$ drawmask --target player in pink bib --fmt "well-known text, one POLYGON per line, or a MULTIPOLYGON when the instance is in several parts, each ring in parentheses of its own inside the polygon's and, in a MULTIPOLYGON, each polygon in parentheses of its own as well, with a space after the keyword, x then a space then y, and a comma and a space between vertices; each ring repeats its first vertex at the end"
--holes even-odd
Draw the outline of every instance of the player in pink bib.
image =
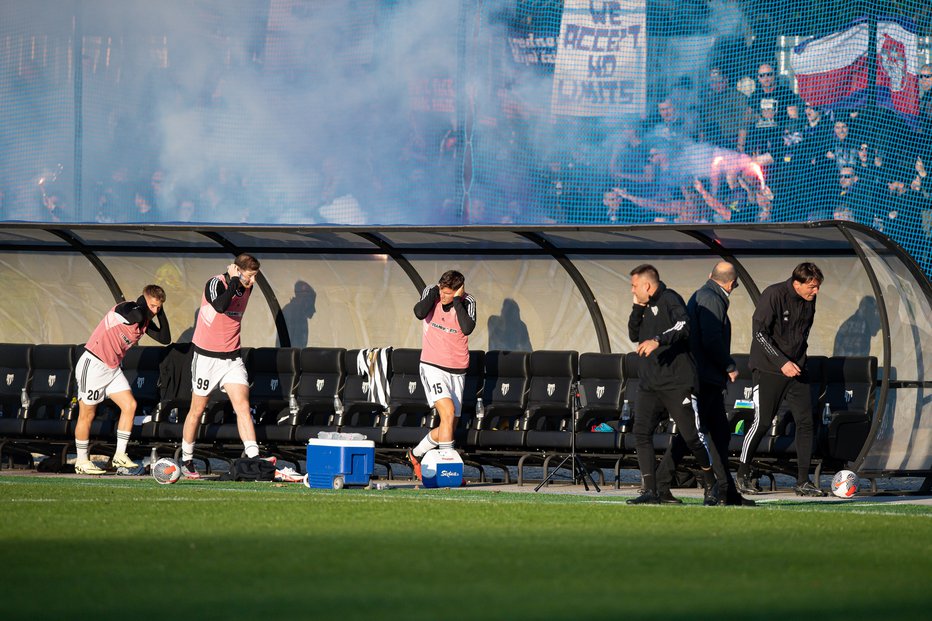
POLYGON ((439 426, 429 432, 417 446, 408 452, 408 458, 412 465, 416 477, 420 480, 420 461, 429 450, 453 448, 456 419, 460 416, 465 375, 469 365, 468 337, 476 327, 476 302, 473 296, 465 293, 465 278, 459 271, 451 270, 444 273, 437 284, 424 289, 421 299, 414 307, 414 315, 423 322, 420 376, 429 402, 436 410, 440 419, 439 426))
POLYGON ((126 453, 137 404, 120 366, 128 350, 139 342, 145 333, 162 344, 171 343, 170 328, 162 307, 166 298, 164 290, 156 285, 147 285, 138 300, 122 302, 110 309, 94 330, 84 347, 85 351, 76 364, 79 415, 75 428, 75 442, 77 455, 75 473, 98 475, 106 473, 91 461, 88 454, 90 429, 99 403, 109 397, 121 410, 117 426, 117 440, 115 453, 111 461, 112 466, 134 469, 139 467, 126 453))
POLYGON ((192 400, 183 426, 182 455, 182 473, 185 478, 194 479, 200 478, 193 461, 195 440, 202 415, 212 391, 220 387, 226 393, 236 414, 238 431, 247 457, 258 457, 259 450, 249 404, 249 387, 246 369, 240 354, 240 342, 241 324, 260 265, 258 260, 247 254, 240 254, 227 268, 225 273, 212 277, 205 286, 192 340, 194 352, 192 362, 192 400))

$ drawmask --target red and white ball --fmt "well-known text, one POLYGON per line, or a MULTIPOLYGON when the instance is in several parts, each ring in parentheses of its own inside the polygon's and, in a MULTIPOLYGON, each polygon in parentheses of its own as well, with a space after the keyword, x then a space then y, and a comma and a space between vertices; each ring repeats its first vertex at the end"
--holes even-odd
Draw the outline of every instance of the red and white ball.
POLYGON ((856 494, 858 490, 858 478, 856 474, 849 470, 841 470, 834 475, 831 485, 832 493, 836 496, 842 498, 849 498, 856 494))
POLYGON ((181 473, 181 468, 175 461, 169 458, 161 458, 152 465, 151 472, 154 479, 160 484, 172 484, 179 480, 181 473))

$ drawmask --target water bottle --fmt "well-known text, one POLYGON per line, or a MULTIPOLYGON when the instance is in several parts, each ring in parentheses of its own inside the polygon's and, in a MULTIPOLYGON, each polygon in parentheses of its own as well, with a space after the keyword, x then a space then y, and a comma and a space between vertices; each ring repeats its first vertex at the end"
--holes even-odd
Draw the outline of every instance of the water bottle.
POLYGON ((676 421, 671 418, 669 419, 668 420, 668 426, 669 432, 672 436, 673 435, 677 433, 677 426, 676 421))
POLYGON ((778 428, 779 416, 775 414, 773 417, 770 430, 770 436, 775 438, 778 434, 778 428))
POLYGON ((824 407, 822 417, 822 421, 823 425, 827 427, 830 425, 832 418, 832 414, 830 404, 826 403, 824 407))
POLYGON ((481 420, 484 416, 484 406, 482 397, 478 397, 475 408, 475 416, 477 420, 481 420))
POLYGON ((30 404, 30 400, 25 387, 21 390, 21 403, 24 414, 28 409, 30 404))
POLYGON ((291 394, 289 397, 289 411, 293 419, 298 414, 299 408, 295 395, 291 394))
POLYGON ((628 400, 624 400, 621 413, 621 426, 620 431, 626 433, 630 430, 631 416, 630 408, 628 400))
POLYGON ((343 404, 339 396, 340 395, 334 395, 333 406, 334 411, 338 416, 342 416, 344 409, 343 404))

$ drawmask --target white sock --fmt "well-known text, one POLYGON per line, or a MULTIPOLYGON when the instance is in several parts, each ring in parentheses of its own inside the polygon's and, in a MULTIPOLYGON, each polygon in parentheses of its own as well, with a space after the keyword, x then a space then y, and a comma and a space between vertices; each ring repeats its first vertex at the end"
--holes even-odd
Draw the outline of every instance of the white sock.
POLYGON ((259 449, 256 441, 244 441, 244 449, 245 453, 248 458, 256 458, 259 454, 259 449))
POLYGON ((194 443, 189 443, 182 440, 182 460, 184 462, 193 460, 194 456, 194 443))
POLYGON ((75 443, 76 447, 77 459, 79 461, 89 460, 88 452, 89 444, 89 440, 76 440, 75 443))
POLYGON ((448 442, 440 442, 438 445, 440 450, 453 450, 454 444, 453 440, 448 442))
POLYGON ((431 438, 430 432, 429 432, 412 451, 413 455, 418 458, 422 457, 425 453, 438 447, 438 443, 431 438))
POLYGON ((130 438, 131 432, 118 430, 116 436, 117 434, 117 440, 115 454, 121 454, 126 453, 127 445, 130 438))

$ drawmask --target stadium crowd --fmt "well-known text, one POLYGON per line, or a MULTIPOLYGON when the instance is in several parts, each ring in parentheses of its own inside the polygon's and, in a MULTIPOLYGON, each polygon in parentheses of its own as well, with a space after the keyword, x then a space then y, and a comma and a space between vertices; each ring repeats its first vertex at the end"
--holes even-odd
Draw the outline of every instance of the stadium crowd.
MULTIPOLYGON (((913 123, 880 106, 822 109, 801 100, 771 61, 740 69, 741 63, 713 62, 702 82, 683 76, 658 96, 647 119, 554 118, 504 95, 499 111, 481 110, 469 136, 455 127, 450 114, 409 114, 403 140, 391 142, 376 139, 393 120, 377 110, 354 126, 353 151, 316 152, 298 160, 286 183, 263 166, 261 152, 249 165, 206 164, 203 173, 184 180, 177 166, 169 170, 157 143, 155 122, 142 111, 143 122, 108 120, 106 146, 85 155, 80 209, 74 208, 74 173, 60 163, 69 159, 48 155, 40 172, 12 167, 0 173, 0 220, 118 223, 211 222, 281 224, 339 223, 474 224, 550 223, 554 224, 725 223, 852 220, 884 232, 907 248, 926 273, 932 272, 932 182, 927 177, 932 161, 932 64, 919 69, 919 113, 913 123)), ((220 77, 191 108, 200 112, 207 138, 222 142, 223 129, 235 120, 220 77)))

